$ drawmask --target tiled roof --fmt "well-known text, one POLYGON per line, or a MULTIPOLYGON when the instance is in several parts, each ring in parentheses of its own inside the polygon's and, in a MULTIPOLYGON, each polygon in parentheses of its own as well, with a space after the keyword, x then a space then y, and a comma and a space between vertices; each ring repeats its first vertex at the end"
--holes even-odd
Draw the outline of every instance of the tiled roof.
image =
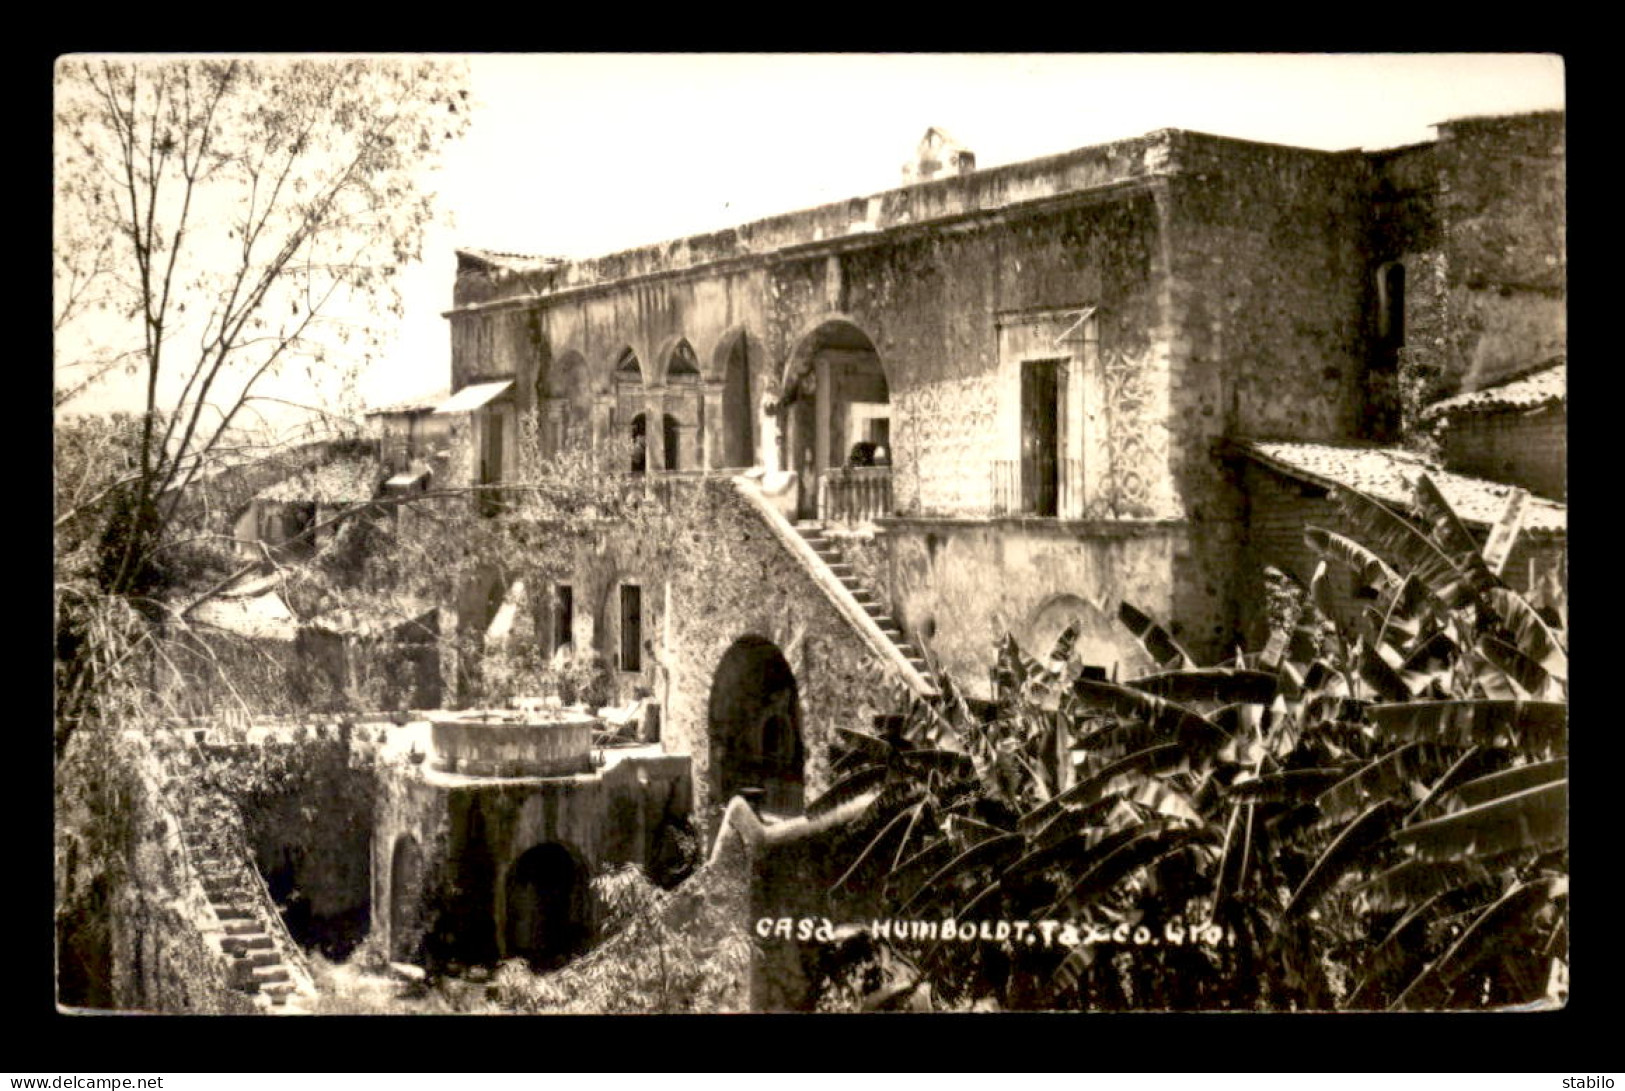
POLYGON ((367 410, 365 415, 370 416, 375 415, 431 411, 450 397, 449 388, 443 387, 434 392, 406 399, 384 406, 367 410))
POLYGON ((373 499, 382 476, 378 462, 371 458, 347 458, 336 460, 277 482, 258 493, 254 499, 283 502, 314 502, 326 504, 358 503, 373 499))
MULTIPOLYGON (((1283 442, 1252 442, 1239 444, 1243 452, 1280 472, 1328 487, 1345 486, 1362 492, 1392 506, 1407 508, 1411 504, 1414 481, 1425 472, 1465 523, 1490 526, 1499 518, 1513 486, 1449 472, 1419 454, 1398 448, 1283 442)), ((1566 505, 1532 495, 1526 503, 1524 529, 1560 533, 1566 532, 1566 505)))
POLYGON ((1425 410, 1425 416, 1431 417, 1448 414, 1534 408, 1539 406, 1564 402, 1566 398, 1566 364, 1562 359, 1521 377, 1473 392, 1459 395, 1437 402, 1425 410))

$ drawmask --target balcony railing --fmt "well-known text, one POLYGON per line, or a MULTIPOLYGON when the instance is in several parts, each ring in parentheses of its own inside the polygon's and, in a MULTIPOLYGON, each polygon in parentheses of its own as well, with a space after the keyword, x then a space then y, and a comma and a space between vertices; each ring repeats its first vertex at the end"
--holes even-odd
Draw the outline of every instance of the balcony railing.
POLYGON ((828 521, 862 522, 892 514, 892 468, 888 467, 852 467, 831 469, 819 477, 818 518, 828 521))
POLYGON ((1029 464, 1025 474, 1021 460, 995 460, 991 463, 989 488, 990 512, 993 516, 1024 515, 1077 518, 1082 512, 1083 463, 1081 459, 1055 459, 1053 475, 1046 475, 1037 464, 1029 464))

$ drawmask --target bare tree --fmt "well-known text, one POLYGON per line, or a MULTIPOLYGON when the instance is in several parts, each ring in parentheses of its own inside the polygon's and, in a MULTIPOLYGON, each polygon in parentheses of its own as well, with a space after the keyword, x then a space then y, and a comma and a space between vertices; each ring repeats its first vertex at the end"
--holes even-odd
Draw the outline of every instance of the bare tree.
POLYGON ((313 376, 362 366, 401 311, 395 275, 416 259, 433 208, 424 173, 467 125, 466 75, 460 63, 412 58, 65 58, 56 75, 54 314, 57 407, 119 369, 143 379, 145 402, 113 448, 63 442, 58 422, 58 750, 81 718, 95 713, 96 674, 87 664, 123 659, 81 655, 89 627, 64 604, 110 598, 149 611, 167 581, 161 561, 188 490, 224 456, 268 376, 302 366, 313 376), (65 549, 62 535, 71 528, 95 549, 65 549), (86 456, 116 448, 119 459, 86 456))

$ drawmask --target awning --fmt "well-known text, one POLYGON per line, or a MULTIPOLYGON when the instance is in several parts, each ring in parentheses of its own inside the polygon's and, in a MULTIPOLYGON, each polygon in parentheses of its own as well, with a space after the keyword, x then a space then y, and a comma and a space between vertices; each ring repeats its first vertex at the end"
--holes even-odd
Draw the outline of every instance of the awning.
POLYGON ((513 379, 497 382, 474 384, 461 389, 449 399, 434 409, 433 416, 471 411, 482 407, 509 391, 514 385, 513 379))

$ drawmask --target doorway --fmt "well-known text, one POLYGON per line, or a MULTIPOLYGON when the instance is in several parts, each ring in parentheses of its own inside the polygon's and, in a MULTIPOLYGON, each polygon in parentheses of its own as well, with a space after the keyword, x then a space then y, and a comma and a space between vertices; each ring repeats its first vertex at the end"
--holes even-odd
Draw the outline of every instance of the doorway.
POLYGON ((1021 384, 1021 465, 1023 508, 1030 514, 1049 517, 1057 516, 1059 495, 1060 389, 1060 359, 1023 361, 1021 384))

